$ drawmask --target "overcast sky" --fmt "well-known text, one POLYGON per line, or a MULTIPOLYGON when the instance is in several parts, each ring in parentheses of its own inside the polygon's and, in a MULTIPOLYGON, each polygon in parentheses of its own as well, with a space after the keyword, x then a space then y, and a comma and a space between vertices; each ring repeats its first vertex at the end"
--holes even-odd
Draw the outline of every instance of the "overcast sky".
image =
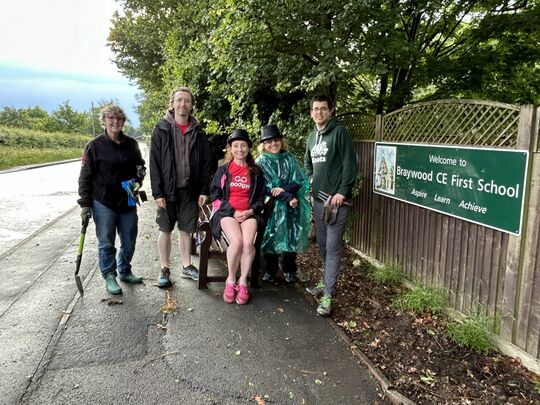
POLYGON ((92 101, 116 98, 134 125, 138 126, 139 122, 134 109, 136 103, 135 96, 138 89, 119 73, 111 60, 113 56, 106 44, 112 14, 120 6, 113 0, 29 0, 23 1, 1 0, 0 8, 0 107, 9 106, 20 108, 38 106, 50 112, 57 108, 63 102, 69 100, 71 106, 78 111, 85 111, 89 109, 92 101))

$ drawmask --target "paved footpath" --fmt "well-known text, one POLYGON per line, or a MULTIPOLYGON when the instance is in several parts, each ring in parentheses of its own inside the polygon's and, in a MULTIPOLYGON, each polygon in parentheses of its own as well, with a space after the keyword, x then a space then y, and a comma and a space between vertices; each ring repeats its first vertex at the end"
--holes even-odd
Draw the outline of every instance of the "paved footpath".
MULTIPOLYGON (((168 293, 154 286, 158 268, 154 203, 150 202, 139 208, 139 236, 133 271, 145 277, 144 285, 122 285, 124 294, 115 298, 122 303, 111 303, 96 265, 96 243, 93 224, 89 227, 80 274, 84 277, 84 297, 79 296, 73 278, 80 225, 79 210, 74 209, 0 257, 0 404, 237 404, 254 403, 255 396, 265 397, 269 404, 384 404, 379 386, 326 320, 316 315, 314 306, 301 291, 293 286, 270 286, 255 290, 251 302, 244 306, 225 304, 221 298, 223 283, 210 283, 208 290, 198 291, 194 281, 181 279, 173 272, 175 284, 169 291, 170 297, 178 306, 173 312, 163 313, 168 293)), ((224 271, 224 263, 211 261, 210 273, 224 271)), ((174 245, 175 268, 179 264, 178 248, 174 245)))

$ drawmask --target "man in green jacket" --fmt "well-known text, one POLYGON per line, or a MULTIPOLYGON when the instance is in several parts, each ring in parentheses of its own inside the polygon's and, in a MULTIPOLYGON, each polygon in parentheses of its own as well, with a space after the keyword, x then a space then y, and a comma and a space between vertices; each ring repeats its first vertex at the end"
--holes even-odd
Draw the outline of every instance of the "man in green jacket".
POLYGON ((313 208, 317 240, 324 267, 324 278, 315 286, 306 290, 314 296, 322 296, 317 309, 317 315, 328 316, 331 312, 331 301, 335 291, 338 277, 340 273, 340 262, 342 254, 342 242, 350 207, 348 200, 352 197, 352 190, 355 182, 357 170, 357 162, 351 138, 346 128, 333 117, 334 107, 332 100, 326 96, 322 95, 313 97, 310 104, 311 110, 311 115, 316 127, 309 135, 306 146, 306 151, 304 160, 306 173, 311 181, 313 200, 313 208))

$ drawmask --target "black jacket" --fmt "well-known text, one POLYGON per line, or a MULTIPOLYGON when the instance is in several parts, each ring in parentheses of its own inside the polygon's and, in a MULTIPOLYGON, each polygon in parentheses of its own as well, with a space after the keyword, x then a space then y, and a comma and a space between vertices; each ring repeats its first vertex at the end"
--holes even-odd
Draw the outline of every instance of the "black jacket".
POLYGON ((137 178, 137 166, 144 166, 145 162, 142 157, 137 141, 121 133, 119 143, 112 141, 104 132, 88 143, 85 147, 82 158, 82 164, 79 179, 79 197, 78 202, 81 207, 91 207, 93 199, 116 211, 124 211, 134 208, 128 206, 128 194, 122 187, 121 182, 135 178, 142 186, 142 178, 137 178))
MULTIPOLYGON (((150 151, 150 174, 153 199, 164 198, 170 201, 176 201, 176 170, 174 137, 179 131, 175 124, 172 113, 168 112, 164 118, 155 126, 152 133, 150 151)), ((190 126, 187 132, 191 131, 189 149, 190 163, 190 175, 187 187, 190 199, 195 202, 200 195, 209 195, 210 169, 210 155, 209 144, 205 133, 201 126, 194 118, 190 116, 190 126)))
MULTIPOLYGON (((228 170, 230 162, 218 167, 218 168, 213 178, 210 189, 210 196, 212 201, 213 211, 210 223, 211 230, 214 238, 219 239, 221 232, 221 218, 229 216, 233 216, 235 211, 228 201, 230 190, 229 185, 231 181, 231 175, 228 170)), ((264 208, 265 186, 265 180, 262 170, 259 170, 257 174, 250 170, 250 180, 249 207, 254 211, 254 216, 257 221, 259 230, 264 224, 264 220, 261 214, 264 208)))

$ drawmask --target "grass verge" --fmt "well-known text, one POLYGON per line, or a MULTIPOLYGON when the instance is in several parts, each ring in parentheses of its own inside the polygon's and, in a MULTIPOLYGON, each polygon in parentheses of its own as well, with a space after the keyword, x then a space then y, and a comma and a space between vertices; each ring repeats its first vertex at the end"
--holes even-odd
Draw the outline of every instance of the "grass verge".
POLYGON ((69 159, 78 158, 82 157, 82 148, 49 148, 43 149, 10 147, 0 146, 0 170, 4 170, 9 168, 26 165, 58 161, 69 159))
POLYGON ((382 285, 387 285, 394 286, 399 284, 404 280, 404 275, 399 268, 392 264, 385 264, 380 267, 371 267, 369 273, 369 277, 375 284, 382 285))
POLYGON ((413 311, 419 314, 429 313, 434 314, 441 314, 446 307, 448 294, 445 289, 425 286, 416 283, 414 289, 411 290, 404 293, 396 299, 395 304, 404 311, 413 311))
POLYGON ((494 349, 490 337, 490 330, 494 323, 494 319, 479 312, 469 316, 462 322, 455 321, 449 322, 446 326, 447 333, 450 337, 458 346, 472 349, 487 355, 494 349))

